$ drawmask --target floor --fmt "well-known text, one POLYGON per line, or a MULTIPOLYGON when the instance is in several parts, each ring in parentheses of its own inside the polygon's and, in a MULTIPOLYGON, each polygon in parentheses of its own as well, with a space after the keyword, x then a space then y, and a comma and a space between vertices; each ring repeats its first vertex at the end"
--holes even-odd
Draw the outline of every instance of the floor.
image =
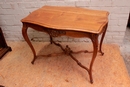
MULTIPOLYGON (((31 51, 26 42, 8 42, 8 45, 12 47, 12 52, 7 53, 0 61, 0 85, 2 85, 6 87, 130 87, 130 79, 122 57, 120 54, 119 46, 112 44, 103 44, 103 50, 105 53, 102 57, 100 53, 98 53, 96 59, 94 63, 93 70, 92 69, 94 82, 95 83, 91 84, 90 83, 89 77, 87 71, 78 66, 75 61, 74 61, 68 56, 64 54, 62 55, 51 57, 44 57, 41 55, 52 53, 58 53, 62 51, 62 50, 53 44, 52 45, 48 43, 38 42, 33 42, 33 46, 35 47, 38 56, 36 60, 34 65, 31 64, 31 60, 33 59, 33 56, 31 51)), ((65 42, 61 44, 65 47, 68 44, 71 49, 75 51, 81 50, 85 50, 92 51, 92 44, 81 43, 65 43, 65 42)), ((79 54, 73 54, 81 63, 87 67, 89 66, 92 55, 91 53, 81 53, 79 54)))
POLYGON ((126 32, 123 43, 120 47, 121 54, 124 59, 126 66, 128 70, 129 75, 130 77, 130 28, 128 28, 127 27, 126 32))
MULTIPOLYGON (((12 47, 13 51, 9 53, 6 54, 2 60, 0 60, 0 87, 4 86, 5 87, 80 87, 109 87, 130 87, 130 36, 130 28, 127 28, 123 43, 120 47, 120 51, 118 46, 109 44, 103 44, 103 49, 105 53, 105 55, 104 56, 100 56, 99 52, 95 62, 93 70, 94 84, 90 84, 89 79, 87 72, 79 67, 73 60, 68 57, 64 55, 63 56, 46 58, 42 58, 40 55, 33 66, 30 62, 32 59, 32 54, 30 48, 28 48, 26 43, 24 42, 8 42, 8 45, 12 47), (121 56, 120 54, 121 51, 121 56), (126 69, 127 66, 127 71, 126 69)), ((39 42, 34 42, 33 44, 38 54, 42 54, 50 52, 56 52, 53 50, 57 49, 54 45, 50 45, 47 43, 44 44, 39 42), (44 49, 46 48, 47 50, 44 49)), ((91 54, 80 54, 76 54, 76 55, 81 62, 86 65, 87 67, 91 58, 91 54), (86 55, 87 55, 88 58, 86 60, 86 55)), ((78 46, 77 43, 69 43, 69 45, 73 48, 71 49, 76 49, 81 50, 78 48, 86 48, 91 49, 91 45, 86 45, 86 43, 80 43, 78 46)), ((63 45, 65 44, 67 43, 63 43, 63 45)), ((56 51, 60 51, 59 49, 56 51)))

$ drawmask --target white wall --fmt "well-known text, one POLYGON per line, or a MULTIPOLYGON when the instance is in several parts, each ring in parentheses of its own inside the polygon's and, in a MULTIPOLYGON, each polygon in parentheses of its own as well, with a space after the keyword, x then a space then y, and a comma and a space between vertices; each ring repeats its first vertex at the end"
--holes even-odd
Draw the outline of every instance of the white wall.
MULTIPOLYGON (((22 23, 19 21, 26 16, 31 12, 45 5, 64 6, 72 6, 88 8, 100 10, 106 10, 110 12, 109 19, 109 23, 107 31, 105 38, 105 42, 108 43, 115 43, 120 44, 123 40, 125 33, 128 17, 130 10, 130 0, 0 0, 0 25, 4 33, 6 40, 19 41, 24 40, 21 33, 22 23)), ((28 31, 30 39, 31 39, 35 41, 49 41, 49 37, 47 34, 35 31, 31 29, 28 31)), ((61 38, 55 38, 55 40, 68 41, 88 41, 88 40, 84 38, 79 39, 75 38, 63 37, 61 38)))

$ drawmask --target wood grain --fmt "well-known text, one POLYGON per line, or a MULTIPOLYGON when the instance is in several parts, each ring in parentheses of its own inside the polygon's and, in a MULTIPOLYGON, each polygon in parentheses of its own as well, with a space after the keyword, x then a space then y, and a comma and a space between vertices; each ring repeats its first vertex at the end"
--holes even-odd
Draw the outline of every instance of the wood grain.
POLYGON ((39 25, 50 28, 65 30, 73 30, 86 32, 99 33, 101 32, 103 27, 108 23, 108 19, 107 18, 109 13, 106 11, 102 11, 86 9, 75 7, 66 7, 50 6, 43 6, 43 7, 37 10, 36 10, 29 15, 25 18, 20 21, 24 22, 31 23, 39 25))

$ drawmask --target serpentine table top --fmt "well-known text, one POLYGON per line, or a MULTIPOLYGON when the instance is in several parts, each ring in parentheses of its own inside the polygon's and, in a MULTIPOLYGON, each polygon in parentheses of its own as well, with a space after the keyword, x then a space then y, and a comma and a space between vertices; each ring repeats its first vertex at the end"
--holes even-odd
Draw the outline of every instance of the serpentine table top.
MULTIPOLYGON (((92 67, 95 59, 97 55, 98 49, 99 47, 99 52, 103 55, 104 54, 102 51, 102 44, 106 31, 108 23, 108 15, 109 13, 107 11, 95 10, 88 9, 75 7, 71 7, 49 6, 43 6, 43 7, 36 10, 29 14, 28 16, 21 20, 21 21, 23 24, 22 33, 24 38, 30 47, 33 53, 34 57, 32 61, 32 64, 34 64, 34 62, 37 56, 35 50, 28 37, 27 32, 28 27, 30 27, 36 30, 44 32, 49 34, 50 36, 50 42, 58 46, 62 49, 64 53, 70 56, 73 60, 77 62, 78 65, 88 71, 90 82, 93 83, 92 72, 92 67), (75 52, 70 49, 68 45, 66 45, 66 48, 63 48, 60 44, 53 41, 53 37, 56 37, 64 35, 74 37, 78 37, 78 38, 82 37, 86 37, 90 38, 93 44, 93 53, 91 62, 89 68, 86 67, 79 62, 72 54, 74 53, 85 52, 85 53, 89 51, 83 51, 75 52), (102 35, 99 46, 98 48, 98 37, 101 33, 102 35)), ((51 54, 42 56, 47 57, 55 55, 56 54, 51 54)))
POLYGON ((108 12, 106 11, 102 11, 86 9, 81 8, 69 7, 65 7, 49 6, 45 6, 33 12, 28 16, 22 20, 22 22, 26 22, 35 24, 40 25, 46 27, 52 28, 60 30, 71 30, 87 32, 97 33, 101 33, 103 28, 108 22, 108 12))

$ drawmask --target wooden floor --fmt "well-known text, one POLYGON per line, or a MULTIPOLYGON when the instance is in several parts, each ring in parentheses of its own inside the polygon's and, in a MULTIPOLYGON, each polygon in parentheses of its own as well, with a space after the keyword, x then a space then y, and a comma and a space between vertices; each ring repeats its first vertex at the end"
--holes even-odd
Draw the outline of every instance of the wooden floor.
MULTIPOLYGON (((99 52, 98 54, 94 64, 93 71, 93 75, 94 83, 90 85, 89 78, 87 72, 76 64, 70 57, 65 55, 54 57, 42 58, 44 57, 38 57, 34 65, 30 64, 33 57, 32 53, 28 45, 24 42, 8 42, 8 45, 12 47, 12 52, 8 52, 0 61, 0 85, 2 85, 6 87, 130 87, 130 79, 123 60, 121 56, 119 51, 119 47, 115 45, 107 44, 103 45, 103 51, 105 52, 104 56, 101 56, 99 52)), ((37 42, 33 42, 33 44, 36 50, 38 55, 61 52, 61 50, 56 46, 48 44, 50 43, 37 42)), ((92 46, 91 44, 83 43, 60 43, 64 46, 67 44, 73 49, 71 50, 78 50, 87 49, 91 51, 92 50, 92 46)), ((92 55, 91 53, 83 53, 79 54, 75 54, 74 56, 81 62, 86 66, 88 66, 92 55)))

